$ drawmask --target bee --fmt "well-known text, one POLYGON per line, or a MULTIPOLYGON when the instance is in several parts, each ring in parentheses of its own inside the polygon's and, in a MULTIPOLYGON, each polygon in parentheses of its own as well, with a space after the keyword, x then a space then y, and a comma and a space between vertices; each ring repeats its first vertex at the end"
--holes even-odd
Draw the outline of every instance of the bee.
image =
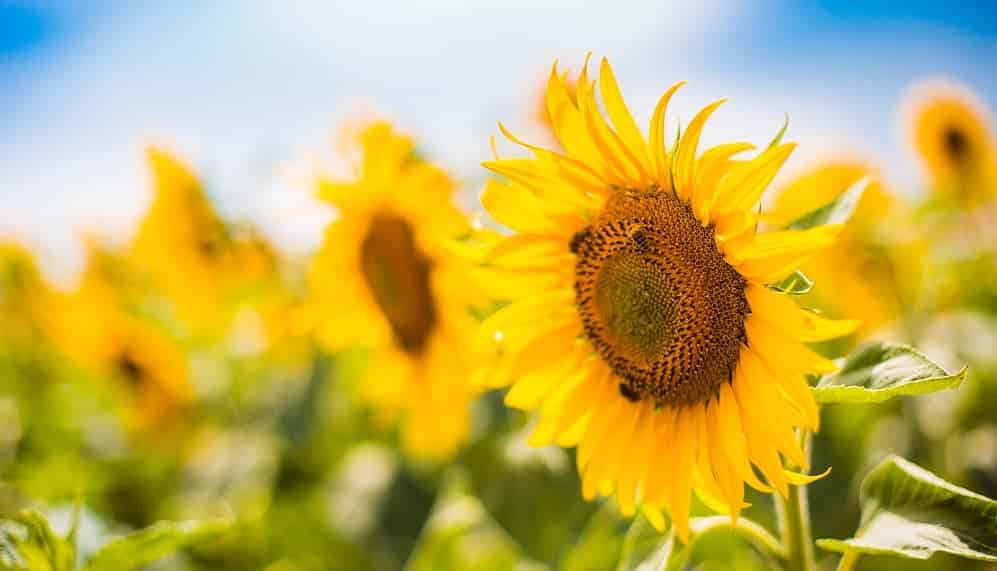
POLYGON ((591 233, 591 227, 587 227, 575 233, 569 243, 569 250, 574 254, 578 254, 582 243, 588 238, 591 233))
POLYGON ((619 390, 622 396, 631 402, 638 402, 640 399, 640 395, 631 388, 624 383, 619 383, 619 390))
POLYGON ((631 239, 637 247, 639 251, 643 252, 647 252, 650 248, 649 240, 645 232, 641 229, 638 229, 632 233, 630 237, 631 239))

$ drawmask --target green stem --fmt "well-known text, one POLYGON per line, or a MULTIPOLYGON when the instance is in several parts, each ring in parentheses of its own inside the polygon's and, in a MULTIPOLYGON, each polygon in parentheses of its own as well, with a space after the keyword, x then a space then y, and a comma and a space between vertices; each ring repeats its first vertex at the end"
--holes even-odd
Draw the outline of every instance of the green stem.
MULTIPOLYGON (((774 497, 779 516, 783 542, 786 552, 789 571, 816 571, 816 564, 810 520, 810 516, 806 486, 789 485, 788 498, 784 499, 776 493, 774 497)), ((809 456, 810 433, 801 432, 801 444, 805 455, 809 456)), ((800 469, 794 466, 789 466, 790 469, 800 469)))
POLYGON ((837 571, 852 571, 855 567, 860 555, 858 551, 850 551, 841 556, 837 567, 837 571))
POLYGON ((729 516, 710 516, 706 517, 694 518, 690 523, 691 531, 693 536, 698 536, 719 528, 725 528, 755 545, 762 553, 773 556, 784 561, 787 557, 786 550, 779 540, 771 535, 763 526, 745 518, 740 518, 736 524, 732 524, 729 516))

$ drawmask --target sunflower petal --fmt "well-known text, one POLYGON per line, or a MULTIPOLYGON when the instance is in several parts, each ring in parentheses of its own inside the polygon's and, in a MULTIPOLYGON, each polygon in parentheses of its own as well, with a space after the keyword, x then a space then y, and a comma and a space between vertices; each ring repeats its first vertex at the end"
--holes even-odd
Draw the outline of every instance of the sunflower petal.
POLYGON ((727 99, 722 99, 708 105, 697 113, 687 127, 683 134, 674 158, 674 177, 676 186, 675 191, 682 198, 688 200, 691 194, 695 176, 695 162, 698 145, 702 131, 707 120, 721 105, 725 103, 727 99))

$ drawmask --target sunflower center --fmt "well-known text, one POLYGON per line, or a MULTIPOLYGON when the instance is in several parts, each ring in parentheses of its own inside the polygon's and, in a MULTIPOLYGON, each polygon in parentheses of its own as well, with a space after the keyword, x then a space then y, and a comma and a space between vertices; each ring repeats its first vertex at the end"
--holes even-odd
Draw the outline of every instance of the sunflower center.
POLYGON ((145 377, 145 367, 130 353, 126 351, 119 356, 116 361, 115 367, 120 377, 130 385, 135 386, 141 385, 145 377))
POLYGON ((575 271, 576 300, 586 333, 596 351, 620 379, 620 392, 632 401, 648 399, 659 405, 686 405, 705 401, 715 395, 723 382, 729 382, 745 338, 744 319, 748 312, 744 278, 728 264, 716 245, 713 229, 701 225, 687 205, 671 193, 653 189, 645 191, 620 191, 613 195, 592 226, 574 237, 570 247, 578 255, 575 271))
POLYGON ((361 244, 360 254, 362 274, 371 295, 390 326, 395 340, 402 349, 412 354, 418 354, 423 351, 437 321, 436 309, 431 289, 430 278, 431 264, 429 259, 419 250, 410 224, 398 216, 390 214, 375 215, 361 244))
POLYGON ((964 131, 955 127, 950 127, 944 131, 943 139, 943 143, 946 154, 956 163, 961 163, 966 159, 969 152, 969 139, 964 131))

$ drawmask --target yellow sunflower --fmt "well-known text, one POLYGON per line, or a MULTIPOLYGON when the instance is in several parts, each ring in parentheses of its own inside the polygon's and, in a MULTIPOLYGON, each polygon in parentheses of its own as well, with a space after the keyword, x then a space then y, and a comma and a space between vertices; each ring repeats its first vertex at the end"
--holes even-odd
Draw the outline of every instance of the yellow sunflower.
POLYGON ((51 307, 52 291, 39 270, 32 253, 21 245, 12 241, 0 241, 0 322, 4 323, 0 330, 0 349, 10 350, 15 354, 36 349, 48 339, 52 316, 51 307))
MULTIPOLYGON (((858 338, 864 337, 896 322, 915 299, 923 270, 924 244, 918 237, 919 233, 911 224, 913 215, 908 206, 877 182, 866 186, 847 225, 833 246, 802 266, 804 273, 816 282, 812 297, 835 314, 859 320, 858 338)), ((763 220, 774 227, 781 228, 837 199, 846 191, 865 178, 878 179, 878 174, 873 167, 857 160, 833 160, 820 164, 801 175, 778 191, 772 208, 763 215, 763 220)))
POLYGON ((136 313, 134 290, 134 273, 123 256, 112 253, 93 240, 89 240, 86 265, 76 290, 63 297, 58 304, 59 322, 57 338, 64 352, 99 377, 109 380, 115 393, 122 398, 124 420, 129 428, 139 432, 147 432, 149 428, 160 427, 176 418, 193 399, 186 356, 182 348, 164 329, 149 319, 136 313))
POLYGON ((180 318, 198 332, 219 332, 229 323, 237 290, 272 269, 271 252, 251 233, 237 232, 227 226, 215 211, 200 182, 186 166, 161 150, 153 148, 147 152, 154 186, 153 200, 137 232, 132 245, 132 257, 136 266, 151 276, 162 292, 175 306, 180 318))
POLYGON ((997 170, 994 159, 995 146, 987 112, 965 88, 946 85, 933 85, 916 88, 908 106, 908 121, 913 145, 929 176, 932 190, 973 202, 997 192, 997 170))
POLYGON ((598 84, 581 71, 574 102, 555 64, 547 88, 547 104, 564 155, 523 143, 501 128, 506 137, 532 152, 532 158, 490 160, 485 166, 509 180, 489 184, 481 199, 495 220, 516 232, 494 243, 483 256, 495 290, 511 302, 483 322, 477 344, 495 360, 481 379, 490 387, 513 385, 506 396, 508 406, 541 412, 531 444, 575 446, 585 498, 614 495, 622 513, 633 514, 639 506, 656 526, 664 527, 663 511, 668 511, 680 537, 686 539, 693 490, 708 505, 736 516, 744 505, 744 483, 760 490, 788 494, 788 485, 808 483, 813 477, 785 470, 783 458, 807 470, 807 460, 793 431, 818 429, 818 411, 804 376, 833 370, 834 365, 804 345, 851 332, 856 323, 824 319, 803 309, 769 287, 833 242, 840 226, 756 234, 756 203, 795 145, 778 143, 745 160, 733 158, 754 148, 748 143, 725 144, 697 153, 703 125, 723 101, 711 103, 686 124, 674 148, 666 149, 664 121, 667 104, 681 83, 670 88, 657 103, 646 139, 625 105, 609 64, 602 60, 598 84), (597 84, 609 122, 603 117, 595 92, 597 84))
POLYGON ((362 154, 355 180, 342 182, 323 177, 318 180, 318 195, 338 208, 338 217, 326 230, 324 243, 309 274, 309 318, 314 320, 319 341, 330 352, 360 345, 374 350, 359 392, 386 420, 401 416, 403 444, 409 452, 419 457, 441 458, 452 454, 468 435, 470 390, 468 383, 467 340, 476 326, 468 309, 476 295, 465 283, 460 263, 446 252, 447 241, 469 231, 468 221, 452 204, 454 184, 442 170, 416 157, 412 140, 394 132, 387 123, 375 123, 346 135, 362 154))

